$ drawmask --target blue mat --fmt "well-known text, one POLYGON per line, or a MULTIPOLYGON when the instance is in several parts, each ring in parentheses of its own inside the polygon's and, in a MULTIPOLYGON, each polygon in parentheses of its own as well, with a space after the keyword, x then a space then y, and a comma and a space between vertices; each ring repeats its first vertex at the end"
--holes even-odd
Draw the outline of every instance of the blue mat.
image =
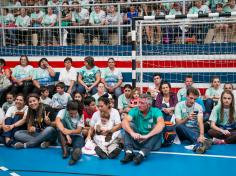
POLYGON ((216 176, 231 175, 235 172, 234 167, 236 164, 236 145, 223 145, 213 146, 205 155, 196 155, 191 151, 185 149, 183 145, 174 145, 167 148, 163 148, 157 152, 153 152, 141 165, 137 166, 132 163, 124 165, 119 162, 119 161, 124 155, 123 151, 117 160, 102 160, 95 156, 83 155, 81 160, 76 165, 72 166, 68 165, 68 159, 63 160, 61 157, 61 148, 51 148, 44 150, 36 148, 37 149, 27 149, 17 150, 10 148, 0 147, 0 167, 3 166, 9 169, 9 171, 0 171, 1 176, 11 172, 15 172, 19 175, 24 176, 52 176, 56 175, 60 176, 83 175, 133 175, 137 176, 142 175, 142 176, 153 175, 176 175, 187 176, 212 175, 216 176))

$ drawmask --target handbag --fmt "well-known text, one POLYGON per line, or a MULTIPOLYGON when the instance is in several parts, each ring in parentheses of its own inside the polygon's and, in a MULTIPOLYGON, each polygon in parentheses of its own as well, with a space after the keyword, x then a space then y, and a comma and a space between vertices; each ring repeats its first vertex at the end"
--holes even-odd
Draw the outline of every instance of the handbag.
POLYGON ((0 89, 4 89, 10 87, 12 84, 10 80, 9 80, 5 74, 1 74, 0 77, 0 89))

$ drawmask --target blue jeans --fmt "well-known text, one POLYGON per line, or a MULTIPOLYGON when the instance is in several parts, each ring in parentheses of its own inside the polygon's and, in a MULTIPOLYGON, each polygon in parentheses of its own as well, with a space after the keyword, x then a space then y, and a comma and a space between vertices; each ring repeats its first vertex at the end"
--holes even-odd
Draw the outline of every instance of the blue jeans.
POLYGON ((72 140, 72 147, 73 149, 80 148, 81 149, 85 144, 83 137, 80 135, 70 135, 70 136, 72 140))
POLYGON ((206 111, 204 112, 208 113, 212 113, 211 112, 214 106, 214 102, 213 99, 208 98, 208 99, 205 100, 205 107, 206 111))
POLYGON ((57 138, 57 132, 55 128, 50 126, 48 126, 41 132, 36 132, 32 134, 28 133, 28 131, 26 130, 21 130, 16 132, 15 134, 15 138, 19 141, 20 141, 27 144, 25 145, 29 148, 39 146, 42 142, 47 141, 51 142, 55 142, 57 138))
MULTIPOLYGON (((85 87, 80 84, 78 86, 78 92, 81 94, 85 94, 86 90, 85 87)), ((97 93, 97 86, 93 87, 91 91, 88 93, 91 93, 93 95, 97 93)))
MULTIPOLYGON (((118 88, 114 89, 114 92, 113 92, 115 96, 117 98, 118 100, 118 98, 122 93, 121 87, 116 87, 118 88)), ((112 92, 108 92, 111 93, 112 93, 112 92)))
POLYGON ((0 144, 4 144, 5 143, 4 138, 2 135, 3 132, 0 128, 0 144))
POLYGON ((192 143, 194 144, 197 143, 197 140, 199 136, 199 130, 195 128, 192 128, 188 127, 184 124, 180 124, 176 126, 176 132, 181 141, 186 140, 187 140, 192 143))
MULTIPOLYGON (((14 138, 14 134, 18 131, 22 129, 22 126, 18 127, 16 127, 11 130, 12 131, 4 132, 3 131, 2 136, 12 138, 14 138)), ((11 117, 6 118, 5 121, 5 125, 11 125, 15 123, 20 120, 21 120, 21 117, 17 115, 16 114, 13 118, 11 117)))
MULTIPOLYGON (((130 134, 125 131, 124 138, 124 144, 125 150, 128 150, 133 151, 133 149, 137 149, 142 151, 146 157, 150 152, 150 151, 155 150, 159 150, 161 146, 162 142, 162 133, 157 134, 151 137, 145 141, 141 143, 133 138, 130 134)), ((131 128, 135 131, 137 131, 135 125, 132 123, 130 123, 131 128)))
MULTIPOLYGON (((73 92, 76 91, 76 83, 74 83, 74 84, 71 91, 71 96, 73 92)), ((65 86, 65 92, 67 92, 69 88, 69 86, 65 86)))

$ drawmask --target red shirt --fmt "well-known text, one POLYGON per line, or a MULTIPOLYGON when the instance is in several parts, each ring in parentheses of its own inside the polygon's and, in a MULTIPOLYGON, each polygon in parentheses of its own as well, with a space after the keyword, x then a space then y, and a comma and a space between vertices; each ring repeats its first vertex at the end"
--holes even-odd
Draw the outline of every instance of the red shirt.
POLYGON ((89 123, 94 113, 95 112, 97 111, 92 112, 91 114, 86 111, 86 109, 84 109, 83 112, 84 118, 85 126, 89 126, 89 123))

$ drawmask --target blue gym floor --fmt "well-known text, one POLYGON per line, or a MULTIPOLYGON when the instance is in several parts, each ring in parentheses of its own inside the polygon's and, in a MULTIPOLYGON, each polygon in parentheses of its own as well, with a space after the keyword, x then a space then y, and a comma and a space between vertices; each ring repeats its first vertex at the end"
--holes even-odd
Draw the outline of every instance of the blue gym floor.
POLYGON ((122 152, 118 159, 112 160, 102 160, 95 156, 83 155, 81 160, 76 165, 72 166, 68 165, 68 159, 63 160, 61 157, 61 148, 38 149, 40 148, 17 150, 0 146, 0 176, 61 176, 84 175, 109 175, 136 176, 140 175, 145 176, 152 175, 179 176, 177 175, 186 176, 202 176, 206 175, 211 176, 218 176, 235 175, 236 157, 236 145, 215 145, 203 155, 199 155, 195 154, 190 150, 185 149, 183 145, 172 145, 171 147, 163 148, 159 151, 153 152, 142 164, 137 166, 131 163, 124 165, 118 161, 123 157, 124 153, 122 152), (1 169, 4 167, 9 170, 4 171, 1 169))

